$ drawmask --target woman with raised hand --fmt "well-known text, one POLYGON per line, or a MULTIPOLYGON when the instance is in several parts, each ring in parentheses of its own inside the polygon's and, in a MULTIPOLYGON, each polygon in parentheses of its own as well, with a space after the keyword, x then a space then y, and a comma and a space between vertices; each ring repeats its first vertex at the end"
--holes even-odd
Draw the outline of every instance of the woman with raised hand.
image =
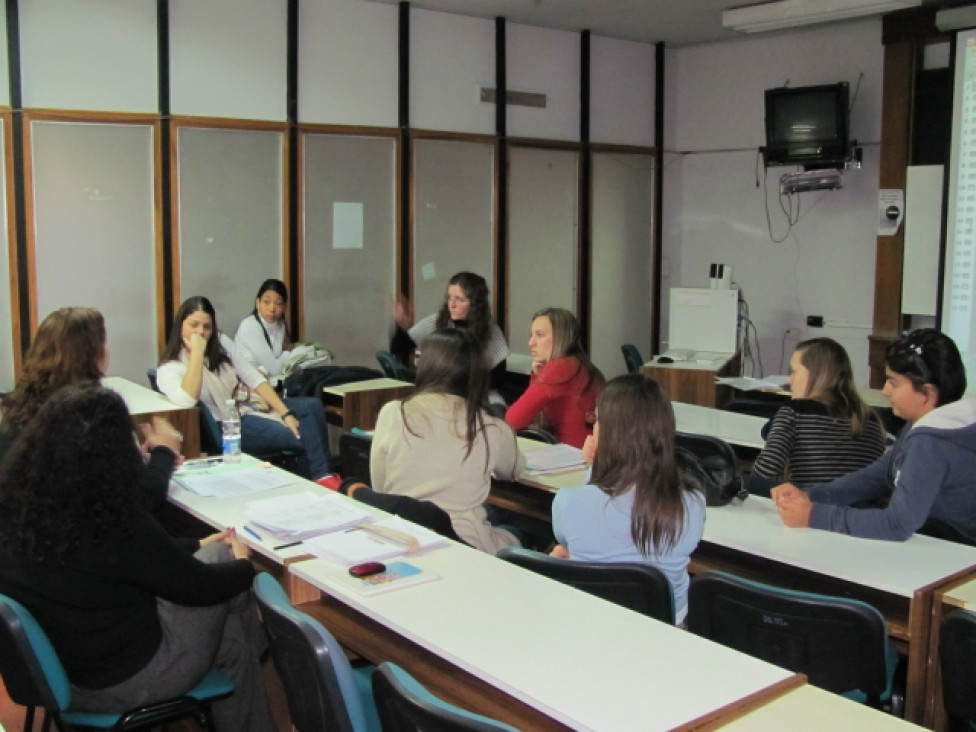
POLYGON ((529 344, 533 363, 529 386, 520 398, 507 409, 505 420, 517 430, 532 426, 538 426, 551 431, 560 442, 582 448, 586 438, 592 433, 596 400, 604 381, 602 374, 591 362, 582 345, 579 322, 571 312, 559 308, 546 308, 534 314, 531 326, 529 344))
POLYGON ((748 483, 750 493, 768 496, 771 488, 787 480, 801 488, 829 481, 868 466, 884 453, 885 431, 876 413, 860 398, 855 385, 850 360, 844 347, 831 338, 817 338, 799 342, 791 357, 789 382, 793 398, 779 409, 772 420, 763 450, 754 463, 748 483))
POLYGON ((116 712, 185 693, 215 665, 234 681, 235 692, 212 706, 219 729, 266 732, 274 729, 264 690, 259 658, 266 642, 249 592, 254 573, 247 550, 232 533, 207 546, 213 563, 201 561, 163 531, 145 509, 145 491, 134 490, 144 483, 146 475, 125 404, 117 393, 90 383, 64 387, 51 397, 24 429, 0 466, 0 591, 23 604, 47 633, 71 684, 72 708, 93 712, 116 712))
POLYGON ((886 379, 883 391, 895 415, 907 421, 892 448, 871 465, 830 482, 811 486, 805 492, 790 482, 777 486, 770 492, 784 523, 791 527, 812 527, 865 538, 904 541, 917 531, 964 543, 976 544, 976 396, 964 396, 967 384, 965 369, 959 350, 949 337, 933 328, 922 328, 889 345, 886 350, 886 379), (883 507, 859 508, 854 506, 881 500, 887 501, 883 507))
POLYGON ((184 301, 174 317, 174 323, 157 372, 157 382, 161 391, 178 406, 190 407, 201 401, 217 421, 222 420, 226 402, 235 398, 239 390, 246 390, 249 398, 241 405, 242 452, 250 453, 289 449, 303 452, 307 462, 307 476, 335 490, 340 482, 332 471, 324 412, 321 401, 308 397, 280 398, 265 377, 244 359, 238 356, 233 341, 218 330, 215 309, 205 296, 193 296, 184 301))
POLYGON ((590 445, 596 448, 589 484, 560 489, 552 504, 553 531, 559 544, 553 552, 555 556, 588 561, 649 563, 666 574, 674 591, 676 623, 681 624, 687 612, 688 563, 704 532, 705 498, 698 485, 682 474, 675 459, 675 420, 670 402, 658 382, 637 373, 613 378, 601 391, 597 406, 597 419, 590 445))

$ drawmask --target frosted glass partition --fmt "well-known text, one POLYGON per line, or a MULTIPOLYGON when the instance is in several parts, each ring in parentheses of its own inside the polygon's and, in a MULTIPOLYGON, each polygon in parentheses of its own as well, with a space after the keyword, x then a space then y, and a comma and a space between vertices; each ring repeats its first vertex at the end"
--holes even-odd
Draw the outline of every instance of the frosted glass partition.
MULTIPOLYGON (((12 317, 0 318, 0 392, 7 392, 12 388, 15 380, 14 363, 14 333, 12 317)), ((5 204, 0 209, 0 301, 3 311, 10 312, 11 294, 10 263, 10 245, 7 226, 8 217, 5 204)), ((0 174, 0 201, 6 202, 6 177, 0 174)), ((5 145, 0 150, 0 170, 6 171, 5 145)), ((0 119, 0 140, 5 140, 8 130, 4 120, 0 119)))
POLYGON ((270 277, 282 278, 283 268, 283 132, 180 127, 177 134, 178 218, 178 237, 180 257, 180 300, 193 295, 206 295, 214 305, 220 329, 233 336, 241 319, 253 310, 255 292, 263 280, 270 277))
POLYGON ((508 330, 513 352, 528 353, 527 343, 532 314, 543 307, 561 307, 576 313, 577 292, 576 288, 578 229, 578 151, 511 147, 509 155, 509 291, 508 330))
POLYGON ((472 271, 484 277, 493 291, 494 196, 494 144, 488 143, 420 139, 413 142, 414 186, 414 271, 413 276, 415 316, 419 319, 441 308, 448 279, 458 271, 472 271))
POLYGON ((304 139, 304 338, 323 342, 335 353, 337 364, 377 366, 375 351, 388 348, 392 297, 395 291, 395 201, 396 143, 393 138, 316 134, 305 134, 304 139))
POLYGON ((109 373, 145 384, 145 369, 158 361, 156 348, 153 128, 148 125, 33 121, 30 126, 33 185, 34 247, 36 266, 37 313, 41 320, 54 309, 67 306, 90 306, 98 308, 105 317, 110 355, 109 373))
POLYGON ((591 278, 592 296, 590 346, 592 360, 608 378, 624 373, 627 369, 619 347, 626 342, 636 345, 646 360, 651 356, 651 335, 654 306, 652 298, 653 268, 653 202, 655 157, 650 153, 593 153, 592 176, 592 259, 591 278))

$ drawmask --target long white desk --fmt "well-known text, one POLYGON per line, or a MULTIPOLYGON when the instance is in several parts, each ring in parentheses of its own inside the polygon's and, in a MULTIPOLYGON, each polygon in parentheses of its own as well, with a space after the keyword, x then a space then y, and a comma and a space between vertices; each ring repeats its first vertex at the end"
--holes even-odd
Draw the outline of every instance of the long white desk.
POLYGON ((717 645, 461 545, 454 544, 408 560, 425 570, 439 573, 440 580, 368 598, 327 580, 334 567, 321 559, 291 564, 290 571, 324 592, 319 613, 343 644, 376 662, 391 653, 397 662, 431 655, 457 669, 428 676, 422 682, 436 685, 438 693, 455 696, 466 675, 478 679, 503 693, 501 699, 463 697, 466 704, 479 703, 478 711, 509 721, 522 729, 551 728, 545 717, 575 730, 664 730, 734 715, 737 707, 750 708, 802 683, 802 677, 717 645), (514 712, 506 696, 545 715, 534 721, 514 712))
POLYGON ((200 456, 199 416, 196 408, 187 408, 178 406, 159 393, 121 377, 102 377, 101 385, 120 394, 125 402, 130 414, 138 422, 149 421, 154 415, 165 416, 183 435, 182 451, 185 457, 194 458, 200 456))
POLYGON ((814 529, 792 529, 784 526, 770 499, 752 496, 741 505, 708 509, 703 539, 693 556, 690 571, 716 568, 781 586, 852 596, 875 605, 886 616, 890 636, 902 642, 909 659, 905 718, 923 724, 931 720, 925 707, 931 684, 930 661, 933 605, 938 591, 976 573, 976 548, 917 535, 904 542, 867 540, 814 529))

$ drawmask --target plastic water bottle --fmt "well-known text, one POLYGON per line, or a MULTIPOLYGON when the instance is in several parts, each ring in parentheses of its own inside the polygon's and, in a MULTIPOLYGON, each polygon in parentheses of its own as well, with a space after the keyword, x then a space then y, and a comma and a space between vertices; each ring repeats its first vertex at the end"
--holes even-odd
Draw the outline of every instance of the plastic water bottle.
POLYGON ((228 399, 225 404, 222 425, 223 449, 224 461, 228 463, 241 462, 241 425, 240 416, 234 399, 228 399))

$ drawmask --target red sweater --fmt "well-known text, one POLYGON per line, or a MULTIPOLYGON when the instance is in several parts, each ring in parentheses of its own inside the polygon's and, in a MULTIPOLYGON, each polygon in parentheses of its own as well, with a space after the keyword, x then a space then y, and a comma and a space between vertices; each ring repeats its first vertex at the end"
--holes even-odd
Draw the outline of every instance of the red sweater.
POLYGON ((519 430, 529 426, 541 411, 545 422, 560 442, 581 448, 587 436, 591 434, 595 416, 596 400, 602 386, 602 379, 597 375, 587 387, 589 375, 575 357, 563 357, 548 361, 538 373, 532 373, 527 391, 507 410, 506 420, 514 429, 519 430))

